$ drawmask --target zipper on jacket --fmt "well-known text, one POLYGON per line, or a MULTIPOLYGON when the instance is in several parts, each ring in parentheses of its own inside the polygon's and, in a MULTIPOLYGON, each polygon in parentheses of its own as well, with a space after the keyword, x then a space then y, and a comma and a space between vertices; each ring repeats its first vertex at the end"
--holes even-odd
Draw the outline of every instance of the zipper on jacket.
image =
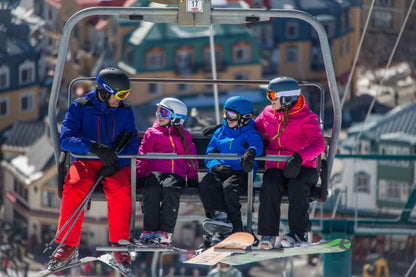
POLYGON ((100 120, 101 122, 100 117, 97 116, 97 125, 98 139, 98 143, 101 143, 100 132, 100 120))
POLYGON ((232 143, 234 138, 232 138, 230 139, 229 150, 233 149, 232 148, 232 143))
POLYGON ((108 132, 107 127, 107 117, 108 109, 107 107, 104 114, 105 126, 105 144, 108 145, 108 139, 107 130, 108 132))
MULTIPOLYGON (((171 129, 169 127, 168 131, 169 137, 173 150, 172 154, 173 153, 175 153, 175 147, 171 133, 171 129)), ((174 161, 176 160, 172 159, 171 162, 171 172, 174 173, 174 161)))

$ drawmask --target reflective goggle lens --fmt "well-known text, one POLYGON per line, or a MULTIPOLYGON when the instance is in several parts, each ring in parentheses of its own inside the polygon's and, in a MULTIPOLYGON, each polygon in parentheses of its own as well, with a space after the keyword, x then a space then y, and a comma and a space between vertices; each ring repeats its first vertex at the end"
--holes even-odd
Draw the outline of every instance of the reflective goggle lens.
POLYGON ((125 90, 121 91, 117 91, 115 95, 116 98, 120 100, 123 100, 124 99, 129 95, 130 91, 131 90, 125 90))
POLYGON ((277 96, 277 92, 272 91, 268 89, 267 92, 267 97, 270 101, 274 100, 278 98, 277 96))
POLYGON ((227 120, 231 121, 235 121, 239 120, 240 116, 240 114, 239 113, 232 110, 225 109, 224 112, 224 118, 227 120))
POLYGON ((170 119, 172 117, 172 113, 171 111, 167 109, 162 107, 158 107, 156 114, 156 116, 157 116, 161 115, 160 116, 165 119, 170 119))

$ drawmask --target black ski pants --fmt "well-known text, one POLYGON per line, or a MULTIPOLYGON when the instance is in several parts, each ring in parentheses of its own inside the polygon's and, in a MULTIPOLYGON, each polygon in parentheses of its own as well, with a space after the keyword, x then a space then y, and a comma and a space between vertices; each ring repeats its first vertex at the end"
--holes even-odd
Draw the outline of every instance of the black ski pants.
POLYGON ((184 179, 178 175, 169 173, 153 172, 147 179, 142 189, 144 197, 143 203, 144 219, 144 231, 161 231, 173 233, 176 224, 180 202, 180 196, 182 189, 185 185, 184 179))
POLYGON ((199 185, 199 194, 208 218, 213 218, 215 215, 215 211, 221 211, 226 212, 233 226, 233 232, 243 231, 241 215, 241 205, 239 201, 239 196, 247 193, 247 173, 240 171, 233 171, 233 175, 222 181, 217 174, 210 172, 205 175, 199 185))
POLYGON ((306 167, 302 166, 299 175, 295 178, 287 178, 283 176, 283 170, 275 168, 270 168, 265 171, 263 177, 263 182, 261 187, 259 213, 258 216, 258 234, 268 236, 278 236, 280 223, 281 211, 280 206, 283 195, 288 195, 289 205, 288 216, 289 228, 291 232, 302 234, 311 231, 311 225, 308 212, 310 200, 309 202, 310 187, 316 185, 319 176, 316 168, 306 167))

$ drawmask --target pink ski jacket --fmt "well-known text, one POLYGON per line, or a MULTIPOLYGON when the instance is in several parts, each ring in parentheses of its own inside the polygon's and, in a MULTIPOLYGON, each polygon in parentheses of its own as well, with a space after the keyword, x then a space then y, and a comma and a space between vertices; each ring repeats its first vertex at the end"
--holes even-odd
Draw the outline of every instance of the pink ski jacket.
MULTIPOLYGON (((160 127, 156 120, 153 126, 147 129, 143 137, 138 153, 140 156, 149 153, 176 153, 179 155, 188 155, 183 146, 180 138, 172 126, 168 127, 160 127)), ((180 159, 142 159, 138 158, 136 162, 137 177, 148 177, 152 171, 153 172, 173 173, 178 175, 187 180, 193 179, 197 179, 198 161, 196 160, 180 159)), ((190 132, 179 125, 185 138, 189 151, 189 155, 197 155, 196 148, 192 140, 190 132)))
MULTIPOLYGON (((325 148, 325 144, 318 121, 317 115, 309 109, 304 97, 301 94, 296 105, 290 111, 286 127, 281 135, 277 138, 273 139, 282 129, 284 125, 284 112, 279 112, 272 109, 271 105, 267 106, 255 120, 255 128, 270 142, 265 151, 267 155, 287 155, 291 156, 295 151, 303 158, 302 166, 306 166, 316 168, 317 164, 317 156, 323 152, 325 148)), ((278 161, 265 161, 265 168, 276 168, 283 169, 286 162, 278 161)))

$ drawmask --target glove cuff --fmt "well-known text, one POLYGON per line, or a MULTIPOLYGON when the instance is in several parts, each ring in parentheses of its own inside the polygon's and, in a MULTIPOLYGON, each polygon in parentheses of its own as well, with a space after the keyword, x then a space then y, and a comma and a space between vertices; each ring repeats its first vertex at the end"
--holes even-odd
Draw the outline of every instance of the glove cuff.
POLYGON ((296 152, 295 153, 294 151, 293 156, 297 163, 298 162, 300 165, 303 161, 303 160, 301 156, 296 152))
POLYGON ((99 145, 99 143, 98 143, 94 141, 94 143, 93 141, 90 147, 89 152, 94 153, 95 153, 95 152, 97 149, 99 145))

